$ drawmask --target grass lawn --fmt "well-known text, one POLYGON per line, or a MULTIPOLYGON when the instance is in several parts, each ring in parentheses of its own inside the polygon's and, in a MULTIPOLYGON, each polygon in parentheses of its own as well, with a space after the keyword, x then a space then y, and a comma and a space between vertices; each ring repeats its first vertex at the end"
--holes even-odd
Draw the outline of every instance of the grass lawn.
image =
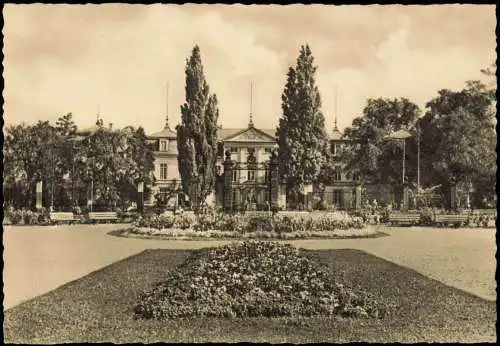
POLYGON ((134 320, 132 310, 141 292, 163 278, 166 271, 178 265, 190 254, 184 250, 147 250, 139 254, 118 262, 6 311, 4 317, 4 335, 6 343, 32 343, 107 342, 121 343, 142 342, 230 342, 249 341, 298 343, 311 342, 347 342, 360 341, 383 342, 415 342, 419 341, 460 342, 496 342, 496 304, 442 284, 413 271, 358 250, 307 250, 306 253, 329 265, 337 278, 345 283, 385 297, 399 307, 393 316, 384 320, 363 320, 332 318, 315 318, 299 320, 258 318, 235 320, 201 318, 181 321, 154 321, 134 320))

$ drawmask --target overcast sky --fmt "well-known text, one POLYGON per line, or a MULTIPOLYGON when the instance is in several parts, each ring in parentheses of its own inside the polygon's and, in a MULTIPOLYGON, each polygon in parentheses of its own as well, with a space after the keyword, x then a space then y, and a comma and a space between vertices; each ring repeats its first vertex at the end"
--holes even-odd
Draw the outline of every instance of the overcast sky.
POLYGON ((302 5, 284 6, 200 5, 114 5, 5 5, 4 10, 4 119, 7 124, 23 122, 32 123, 40 119, 53 121, 59 116, 72 111, 79 128, 94 125, 98 107, 105 123, 113 122, 115 126, 142 125, 148 133, 160 130, 163 126, 166 110, 166 83, 169 82, 169 114, 172 127, 179 121, 180 106, 184 100, 184 75, 185 61, 195 44, 199 44, 208 83, 220 101, 220 121, 224 127, 243 127, 247 126, 250 103, 250 82, 254 83, 253 114, 256 127, 275 128, 281 113, 281 96, 288 67, 295 62, 301 44, 309 44, 318 66, 317 79, 323 102, 322 108, 328 129, 332 129, 335 109, 335 86, 339 87, 337 109, 340 128, 348 127, 354 117, 359 116, 368 97, 407 97, 422 107, 443 88, 461 90, 466 80, 482 78, 479 70, 488 66, 495 60, 495 7, 487 5, 381 6, 348 6, 302 5))

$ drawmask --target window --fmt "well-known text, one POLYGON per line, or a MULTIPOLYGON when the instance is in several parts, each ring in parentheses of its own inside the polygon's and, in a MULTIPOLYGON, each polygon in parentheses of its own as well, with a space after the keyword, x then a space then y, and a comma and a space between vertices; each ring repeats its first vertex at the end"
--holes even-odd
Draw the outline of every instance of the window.
POLYGON ((247 180, 250 181, 255 181, 255 171, 253 170, 248 170, 247 173, 247 180))
POLYGON ((269 181, 270 177, 269 174, 269 170, 267 167, 264 172, 264 179, 266 182, 269 181))
POLYGON ((337 166, 334 171, 333 174, 333 181, 340 181, 341 179, 341 170, 339 166, 337 166))
POLYGON ((166 140, 161 140, 160 143, 160 151, 167 151, 168 149, 168 141, 166 140))
POLYGON ((265 152, 267 153, 271 153, 272 148, 265 148, 265 152))
POLYGON ((233 182, 237 182, 238 180, 238 172, 237 170, 233 170, 232 173, 232 180, 233 182))
POLYGON ((353 179, 354 181, 358 181, 359 179, 359 173, 353 173, 353 179))
POLYGON ((332 146, 332 152, 333 156, 338 156, 340 155, 342 151, 342 147, 341 143, 333 143, 332 146))
POLYGON ((230 150, 231 153, 238 153, 238 148, 231 147, 230 150))
POLYGON ((168 172, 168 165, 166 163, 162 163, 161 165, 160 163, 160 180, 167 180, 168 172))

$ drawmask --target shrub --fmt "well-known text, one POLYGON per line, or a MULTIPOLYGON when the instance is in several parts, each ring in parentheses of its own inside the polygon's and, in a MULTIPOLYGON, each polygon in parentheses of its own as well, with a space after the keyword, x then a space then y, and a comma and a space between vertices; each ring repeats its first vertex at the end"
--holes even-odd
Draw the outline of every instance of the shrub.
POLYGON ((246 231, 249 232, 270 232, 274 230, 274 223, 272 218, 268 216, 253 216, 248 219, 248 221, 246 225, 246 231))
POLYGON ((219 214, 219 216, 216 220, 215 229, 223 231, 235 231, 239 233, 243 233, 247 228, 247 224, 248 218, 240 214, 219 214))
POLYGON ((21 211, 13 210, 9 216, 8 216, 11 221, 12 226, 13 225, 16 225, 20 223, 22 220, 22 216, 20 212, 21 211))
POLYGON ((434 224, 434 220, 435 212, 430 208, 425 208, 420 211, 420 224, 426 226, 430 226, 434 224))
POLYGON ((234 244, 212 249, 198 250, 180 266, 167 274, 166 280, 141 295, 134 311, 138 317, 146 318, 169 319, 196 317, 267 317, 329 315, 340 315, 354 317, 385 317, 391 310, 391 306, 379 299, 362 291, 349 288, 337 283, 327 267, 301 254, 291 245, 274 242, 246 241, 240 244, 234 244))
POLYGON ((182 229, 182 230, 190 228, 192 224, 192 219, 188 216, 184 214, 182 214, 175 217, 174 225, 178 228, 182 229))

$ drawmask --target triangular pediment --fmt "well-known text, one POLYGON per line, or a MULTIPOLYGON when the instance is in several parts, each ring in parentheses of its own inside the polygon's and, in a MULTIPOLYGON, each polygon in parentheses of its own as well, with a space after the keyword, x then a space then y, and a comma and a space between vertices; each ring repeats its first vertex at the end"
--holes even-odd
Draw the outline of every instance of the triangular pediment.
POLYGON ((224 142, 265 142, 267 143, 276 141, 274 137, 256 128, 251 127, 236 133, 235 134, 224 139, 224 142))

